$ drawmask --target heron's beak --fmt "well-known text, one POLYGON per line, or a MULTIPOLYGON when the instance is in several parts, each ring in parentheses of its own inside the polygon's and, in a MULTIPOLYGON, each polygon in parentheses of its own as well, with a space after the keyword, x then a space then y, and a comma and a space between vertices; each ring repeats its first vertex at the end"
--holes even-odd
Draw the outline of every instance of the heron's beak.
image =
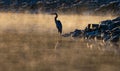
POLYGON ((51 15, 55 15, 55 13, 51 13, 51 15))
POLYGON ((54 12, 52 13, 50 14, 52 15, 56 15, 58 13, 54 12))

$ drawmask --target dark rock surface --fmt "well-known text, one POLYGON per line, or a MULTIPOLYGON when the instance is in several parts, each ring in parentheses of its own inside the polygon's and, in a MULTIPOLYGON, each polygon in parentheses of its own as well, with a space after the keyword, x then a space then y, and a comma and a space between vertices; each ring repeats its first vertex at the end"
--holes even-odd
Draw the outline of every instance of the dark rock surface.
POLYGON ((98 8, 95 9, 95 13, 98 14, 105 15, 106 14, 110 15, 108 14, 119 15, 120 15, 120 1, 113 1, 107 4, 103 4, 98 8))
POLYGON ((88 11, 92 12, 91 11, 95 14, 96 13, 97 14, 101 13, 105 12, 103 13, 108 13, 113 12, 119 14, 120 6, 120 0, 0 0, 0 11, 4 11, 21 12, 30 11, 31 13, 31 10, 34 14, 34 12, 36 13, 40 11, 41 12, 49 12, 53 11, 67 13, 65 12, 70 13, 85 13, 83 12, 88 11), (95 13, 93 12, 95 11, 95 13))

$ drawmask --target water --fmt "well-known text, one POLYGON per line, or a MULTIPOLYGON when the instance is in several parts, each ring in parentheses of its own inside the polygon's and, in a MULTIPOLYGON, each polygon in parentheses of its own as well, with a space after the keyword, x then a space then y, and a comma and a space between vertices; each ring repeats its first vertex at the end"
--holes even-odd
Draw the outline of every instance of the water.
MULTIPOLYGON (((109 43, 111 42, 104 43, 103 41, 99 40, 85 40, 81 38, 77 38, 75 39, 70 37, 68 38, 60 37, 57 33, 56 28, 54 22, 54 16, 40 14, 36 15, 26 14, 0 13, 0 40, 0 71, 119 71, 120 65, 120 48, 119 44, 120 42, 116 43, 109 43)), ((72 31, 77 28, 81 28, 85 27, 88 23, 97 23, 102 20, 110 19, 114 18, 110 16, 105 17, 97 16, 90 16, 70 15, 71 16, 64 15, 60 15, 59 19, 62 21, 63 25, 63 29, 64 33, 72 31)))
POLYGON ((59 35, 55 34, 49 34, 45 35, 37 34, 16 34, 4 33, 0 35, 1 39, 0 40, 0 58, 1 56, 0 63, 0 70, 3 71, 119 71, 120 63, 120 55, 119 50, 120 52, 120 47, 117 47, 111 44, 111 45, 104 44, 102 41, 86 40, 80 39, 74 40, 71 38, 62 38, 57 36, 59 35))

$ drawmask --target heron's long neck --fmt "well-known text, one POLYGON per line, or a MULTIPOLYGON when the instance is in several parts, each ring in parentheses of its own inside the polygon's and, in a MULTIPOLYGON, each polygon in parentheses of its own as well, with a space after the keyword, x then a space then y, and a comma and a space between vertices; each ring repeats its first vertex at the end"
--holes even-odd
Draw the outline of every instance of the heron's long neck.
POLYGON ((55 23, 57 21, 58 15, 56 13, 55 19, 55 23))

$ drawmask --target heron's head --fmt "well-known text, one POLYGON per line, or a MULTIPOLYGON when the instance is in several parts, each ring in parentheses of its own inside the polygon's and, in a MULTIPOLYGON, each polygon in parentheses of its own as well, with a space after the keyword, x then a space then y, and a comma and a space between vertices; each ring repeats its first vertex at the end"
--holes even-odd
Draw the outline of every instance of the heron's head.
POLYGON ((51 13, 51 15, 55 15, 58 16, 58 14, 56 13, 51 13))
POLYGON ((58 15, 57 13, 51 13, 51 15, 55 15, 55 19, 57 19, 58 15))
POLYGON ((56 15, 58 13, 51 13, 51 15, 56 15))

